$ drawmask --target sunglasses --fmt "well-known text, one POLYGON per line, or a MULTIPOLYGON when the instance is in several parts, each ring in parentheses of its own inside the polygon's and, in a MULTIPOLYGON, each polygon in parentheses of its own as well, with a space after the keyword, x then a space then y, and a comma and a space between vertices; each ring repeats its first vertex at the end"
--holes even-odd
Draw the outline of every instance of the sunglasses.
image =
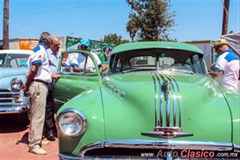
POLYGON ((88 47, 89 46, 81 45, 82 50, 83 49, 87 49, 88 47))

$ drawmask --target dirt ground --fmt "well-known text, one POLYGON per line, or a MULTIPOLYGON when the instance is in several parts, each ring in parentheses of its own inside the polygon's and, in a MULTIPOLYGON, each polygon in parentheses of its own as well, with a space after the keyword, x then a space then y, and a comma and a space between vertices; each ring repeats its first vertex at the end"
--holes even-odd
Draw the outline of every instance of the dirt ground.
POLYGON ((50 141, 50 144, 42 147, 47 151, 47 155, 36 155, 32 153, 28 152, 28 138, 29 126, 20 125, 15 115, 0 115, 0 160, 59 160, 58 155, 58 140, 57 138, 54 142, 50 141))

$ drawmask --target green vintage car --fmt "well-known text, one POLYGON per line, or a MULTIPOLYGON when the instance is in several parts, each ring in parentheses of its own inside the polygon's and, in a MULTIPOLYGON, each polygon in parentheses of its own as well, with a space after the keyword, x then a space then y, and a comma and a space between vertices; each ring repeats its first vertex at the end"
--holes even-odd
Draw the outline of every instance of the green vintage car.
MULTIPOLYGON (((55 109, 57 112, 57 122, 59 145, 59 158, 63 160, 68 159, 74 160, 77 159, 107 158, 114 159, 118 158, 127 159, 143 158, 148 159, 184 159, 217 158, 239 158, 240 153, 240 94, 226 89, 222 87, 213 79, 208 75, 202 51, 198 48, 190 44, 171 42, 134 42, 120 45, 113 49, 108 68, 101 76, 94 60, 97 69, 93 72, 72 72, 62 59, 59 68, 59 73, 61 77, 55 84, 54 98, 55 102, 55 109)), ((74 52, 80 52, 80 51, 67 51, 62 53, 62 57, 70 57, 70 54, 79 54, 74 52)), ((92 54, 82 50, 89 58, 94 59, 92 54)))

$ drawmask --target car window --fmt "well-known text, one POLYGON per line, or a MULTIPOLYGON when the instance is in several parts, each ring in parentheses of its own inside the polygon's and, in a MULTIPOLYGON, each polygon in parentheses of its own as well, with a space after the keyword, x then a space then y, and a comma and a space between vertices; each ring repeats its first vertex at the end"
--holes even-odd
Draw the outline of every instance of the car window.
POLYGON ((0 66, 4 65, 7 54, 0 54, 0 66))
POLYGON ((192 65, 195 72, 198 73, 205 74, 205 71, 203 65, 204 67, 203 63, 203 59, 199 58, 199 56, 197 55, 193 55, 192 60, 193 64, 192 65))
POLYGON ((14 67, 12 68, 21 67, 27 67, 27 62, 29 55, 30 54, 0 54, 0 65, 7 67, 14 67))
POLYGON ((122 71, 123 65, 121 60, 120 57, 119 57, 115 55, 113 56, 112 57, 112 61, 110 61, 110 67, 111 65, 110 69, 111 68, 110 72, 113 73, 120 73, 122 71))
POLYGON ((148 65, 152 66, 150 65, 155 65, 155 61, 156 63, 155 59, 150 56, 136 56, 138 57, 134 57, 130 59, 130 61, 132 64, 132 66, 150 66, 148 65))

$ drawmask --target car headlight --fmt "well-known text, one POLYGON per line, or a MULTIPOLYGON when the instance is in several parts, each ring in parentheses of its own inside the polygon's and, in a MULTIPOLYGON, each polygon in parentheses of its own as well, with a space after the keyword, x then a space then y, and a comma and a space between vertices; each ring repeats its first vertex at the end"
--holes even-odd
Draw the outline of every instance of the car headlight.
POLYGON ((13 80, 12 78, 11 87, 14 89, 20 90, 20 89, 23 84, 22 80, 19 78, 14 78, 13 80))
POLYGON ((68 136, 73 136, 73 137, 81 135, 85 133, 87 125, 87 119, 85 115, 80 111, 75 109, 66 109, 61 112, 57 119, 57 126, 61 133, 68 136))

